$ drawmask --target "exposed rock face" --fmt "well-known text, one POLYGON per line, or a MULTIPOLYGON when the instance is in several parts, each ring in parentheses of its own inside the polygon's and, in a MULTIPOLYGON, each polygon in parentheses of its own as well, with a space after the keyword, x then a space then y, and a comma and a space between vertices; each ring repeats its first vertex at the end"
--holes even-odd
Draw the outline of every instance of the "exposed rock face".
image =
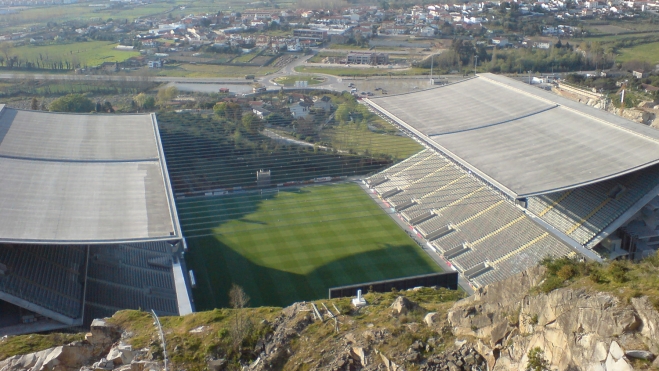
POLYGON ((632 306, 621 303, 619 299, 605 293, 592 293, 585 290, 561 289, 545 294, 532 295, 528 291, 542 279, 544 270, 538 266, 508 280, 494 284, 480 290, 473 296, 456 303, 449 313, 449 321, 458 337, 476 337, 476 349, 487 359, 490 370, 525 370, 528 352, 535 347, 540 347, 554 370, 632 370, 627 358, 637 353, 626 355, 625 350, 638 352, 638 346, 644 344, 650 349, 644 356, 654 358, 659 339, 659 315, 646 298, 634 298, 632 306))
POLYGON ((290 341, 306 328, 313 320, 312 315, 306 310, 306 306, 300 303, 296 303, 282 310, 282 314, 278 316, 272 325, 273 329, 272 333, 266 335, 265 342, 261 342, 261 353, 258 359, 247 368, 251 371, 271 370, 276 368, 287 356, 290 351, 289 346, 290 341))
POLYGON ((101 319, 97 319, 92 322, 90 333, 86 334, 84 341, 74 342, 70 344, 51 348, 41 351, 24 355, 19 355, 8 358, 0 362, 0 370, 5 371, 94 371, 105 370, 128 371, 158 371, 163 368, 159 363, 137 358, 145 358, 146 350, 136 352, 132 350, 131 346, 117 341, 121 336, 121 330, 101 319))

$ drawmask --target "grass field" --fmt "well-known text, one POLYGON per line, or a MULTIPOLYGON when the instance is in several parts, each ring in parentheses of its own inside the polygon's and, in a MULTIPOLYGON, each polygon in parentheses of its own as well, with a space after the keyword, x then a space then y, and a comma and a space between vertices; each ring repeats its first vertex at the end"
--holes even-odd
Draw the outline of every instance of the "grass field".
POLYGON ((114 49, 118 44, 112 42, 102 41, 89 41, 64 44, 40 45, 26 45, 12 49, 12 53, 30 62, 43 61, 44 63, 66 61, 72 62, 76 61, 82 65, 93 66, 99 65, 105 62, 121 62, 134 56, 139 56, 139 52, 135 51, 125 51, 114 49))
POLYGON ((635 46, 631 48, 626 48, 619 50, 621 51, 620 55, 615 59, 619 62, 624 62, 632 60, 636 60, 646 62, 652 64, 659 63, 659 42, 654 42, 652 43, 644 44, 635 46))
POLYGON ((308 85, 316 85, 321 83, 325 81, 325 78, 317 76, 307 75, 296 75, 292 76, 279 77, 274 81, 281 85, 288 86, 294 86, 296 81, 307 81, 308 85))
POLYGON ((202 310, 229 305, 227 294, 232 282, 241 285, 250 297, 252 306, 267 305, 284 306, 296 301, 327 297, 329 287, 435 272, 441 270, 390 217, 356 184, 313 186, 287 191, 263 198, 259 195, 218 196, 213 198, 182 200, 177 203, 182 225, 190 250, 186 257, 189 267, 195 271, 198 287, 193 291, 197 309, 202 310))
POLYGON ((276 72, 279 69, 275 67, 248 67, 221 65, 199 64, 189 64, 168 64, 163 68, 158 70, 157 75, 160 76, 185 77, 243 77, 249 74, 253 74, 257 76, 262 76, 276 72))
MULTIPOLYGON (((352 123, 346 123, 332 128, 321 133, 321 140, 331 143, 332 147, 341 150, 352 150, 358 153, 362 153, 367 151, 373 154, 384 153, 392 155, 393 158, 400 159, 406 158, 420 151, 423 147, 415 141, 406 136, 401 136, 389 134, 376 133, 369 130, 360 129, 358 124, 352 123)), ((381 126, 391 126, 385 122, 381 126)))

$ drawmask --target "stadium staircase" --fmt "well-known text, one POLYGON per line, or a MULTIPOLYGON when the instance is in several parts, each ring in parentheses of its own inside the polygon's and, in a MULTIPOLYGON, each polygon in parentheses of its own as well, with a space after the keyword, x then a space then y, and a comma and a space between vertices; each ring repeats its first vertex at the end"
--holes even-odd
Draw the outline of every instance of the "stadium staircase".
POLYGON ((659 184, 659 169, 657 165, 617 178, 570 190, 528 198, 528 210, 552 226, 582 245, 588 245, 595 237, 651 191, 659 184))
MULTIPOLYGON (((557 257, 569 255, 573 250, 534 222, 515 204, 446 158, 431 150, 426 150, 367 179, 366 183, 385 201, 393 206, 406 205, 398 211, 400 216, 422 235, 435 250, 467 277, 474 286, 481 286, 507 278, 533 265, 548 256, 557 257), (399 191, 387 198, 395 188, 399 191)), ((548 209, 544 214, 549 214, 568 197, 560 195, 553 199, 548 199, 541 211, 548 209)), ((595 209, 591 218, 609 204, 600 205, 600 200, 582 214, 586 216, 595 209)), ((575 222, 566 224, 566 230, 573 227, 575 231, 582 227, 575 222)))

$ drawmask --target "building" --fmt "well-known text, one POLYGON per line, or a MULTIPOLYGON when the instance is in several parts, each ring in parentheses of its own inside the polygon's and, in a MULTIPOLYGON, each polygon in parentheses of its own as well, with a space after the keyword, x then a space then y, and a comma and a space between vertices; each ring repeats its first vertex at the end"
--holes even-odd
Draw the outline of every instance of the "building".
POLYGON ((349 52, 346 59, 346 63, 351 64, 359 64, 378 65, 389 64, 389 55, 385 53, 367 52, 349 52))
POLYGON ((322 97, 314 100, 313 105, 314 108, 323 110, 326 112, 330 112, 330 111, 332 107, 332 101, 330 97, 328 96, 324 96, 322 97))
POLYGON ((303 29, 295 29, 293 32, 293 37, 303 40, 311 40, 319 42, 324 42, 327 38, 327 30, 303 29))
POLYGON ((646 71, 642 70, 635 70, 631 72, 633 73, 632 74, 635 78, 639 79, 646 78, 648 74, 647 73, 646 71))
POLYGON ((611 259, 623 256, 638 260, 659 251, 659 227, 655 221, 659 216, 659 132, 646 126, 502 76, 485 73, 477 77, 441 87, 413 93, 364 99, 373 111, 425 145, 427 149, 365 180, 369 187, 383 199, 426 243, 477 288, 504 279, 540 262, 545 257, 578 256, 599 262, 604 255, 611 259))
POLYGON ((289 107, 291 114, 294 118, 304 118, 308 116, 309 114, 309 108, 311 104, 305 102, 301 102, 299 101, 292 104, 289 107))
POLYGON ((67 114, 16 110, 0 105, 0 165, 3 175, 0 186, 0 262, 0 299, 2 306, 0 334, 5 335, 49 330, 88 325, 92 319, 108 316, 121 309, 153 309, 160 315, 181 315, 193 312, 188 286, 188 276, 182 254, 186 247, 179 224, 161 144, 155 115, 113 115, 67 114))

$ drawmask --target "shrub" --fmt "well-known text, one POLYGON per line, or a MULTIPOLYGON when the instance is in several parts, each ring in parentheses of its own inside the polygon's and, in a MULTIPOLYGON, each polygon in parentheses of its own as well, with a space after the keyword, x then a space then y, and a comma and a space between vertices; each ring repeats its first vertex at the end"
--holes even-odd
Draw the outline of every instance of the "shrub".
POLYGON ((576 268, 572 265, 563 265, 558 271, 556 275, 560 278, 565 281, 570 279, 574 277, 578 273, 576 268))
POLYGON ((600 268, 596 267, 595 267, 591 269, 589 273, 589 277, 593 283, 599 284, 608 282, 605 275, 600 268))
POLYGON ((95 107, 94 103, 88 98, 80 94, 70 94, 54 100, 50 105, 49 108, 50 111, 59 112, 65 112, 88 113, 94 111, 95 107))
POLYGON ((624 265, 624 264, 618 261, 614 261, 609 264, 608 272, 614 282, 622 283, 627 281, 626 274, 628 270, 624 265))

